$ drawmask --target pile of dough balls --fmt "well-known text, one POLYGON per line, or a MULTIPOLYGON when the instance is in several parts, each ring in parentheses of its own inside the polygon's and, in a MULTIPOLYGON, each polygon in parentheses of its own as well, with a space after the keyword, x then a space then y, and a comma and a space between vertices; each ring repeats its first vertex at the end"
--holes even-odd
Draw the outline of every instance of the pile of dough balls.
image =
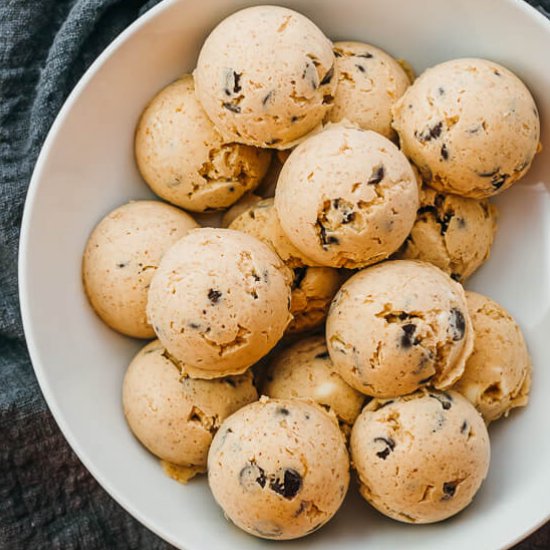
POLYGON ((217 25, 202 46, 195 70, 163 88, 144 108, 135 134, 135 159, 142 177, 159 199, 130 201, 107 214, 92 231, 83 255, 83 284, 92 308, 106 325, 126 336, 149 340, 128 365, 122 388, 123 411, 134 436, 161 461, 167 474, 182 482, 207 471, 210 489, 226 517, 249 534, 268 539, 296 539, 318 530, 335 515, 347 494, 352 464, 362 497, 383 514, 406 523, 431 523, 451 517, 470 504, 488 473, 490 454, 487 425, 528 402, 532 365, 520 327, 500 304, 461 286, 489 257, 497 226, 497 210, 488 199, 510 187, 527 172, 540 146, 538 110, 526 86, 507 68, 485 59, 456 59, 434 66, 415 79, 407 63, 368 43, 345 41, 332 43, 310 19, 284 7, 258 6, 235 12, 217 25), (223 218, 201 215, 201 228, 192 214, 224 211, 223 218))

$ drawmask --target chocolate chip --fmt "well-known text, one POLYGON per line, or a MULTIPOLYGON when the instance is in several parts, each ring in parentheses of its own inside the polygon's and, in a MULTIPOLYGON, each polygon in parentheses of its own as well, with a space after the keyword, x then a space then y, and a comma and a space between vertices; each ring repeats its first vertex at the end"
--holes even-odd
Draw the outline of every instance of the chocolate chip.
POLYGON ((336 198, 338 199, 334 199, 332 202, 334 208, 337 209, 339 208, 340 200, 340 199, 336 198))
POLYGON ((294 268, 294 278, 292 284, 292 288, 293 290, 299 288, 300 288, 302 282, 306 275, 308 267, 296 267, 298 268, 294 268))
POLYGON ((337 50, 334 50, 334 56, 338 58, 342 57, 342 53, 337 50))
POLYGON ((294 123, 298 121, 299 119, 299 117, 295 115, 294 114, 291 118, 291 123, 294 123))
POLYGON ((493 72, 495 75, 500 77, 501 75, 501 73, 496 69, 494 69, 493 72))
POLYGON ((362 54, 358 54, 354 57, 367 58, 373 58, 373 55, 371 53, 367 52, 366 52, 362 54))
POLYGON ((444 495, 441 500, 447 500, 453 497, 456 491, 456 482, 444 482, 443 487, 443 491, 444 495))
POLYGON ((383 179, 385 174, 385 170, 383 165, 381 164, 373 168, 373 170, 369 179, 366 183, 373 185, 380 183, 383 179))
POLYGON ((441 135, 443 126, 442 122, 438 122, 433 126, 426 129, 422 132, 415 131, 415 137, 422 142, 427 142, 433 139, 437 139, 441 135))
POLYGON ((196 323, 192 322, 190 322, 189 325, 190 328, 195 329, 199 329, 200 327, 200 325, 196 323))
POLYGON ((403 348, 407 349, 419 343, 418 339, 413 340, 413 336, 416 330, 416 325, 412 323, 409 323, 402 326, 401 328, 404 334, 401 337, 400 343, 403 348))
POLYGON ((268 103, 271 98, 273 94, 273 91, 271 91, 263 98, 262 103, 264 106, 268 103))
POLYGON ((320 83, 320 86, 326 85, 326 84, 330 83, 334 75, 334 65, 333 67, 332 65, 323 78, 320 83))
POLYGON ((208 298, 212 304, 216 304, 219 300, 221 298, 222 294, 219 290, 210 289, 208 293, 208 298))
POLYGON ((328 352, 323 352, 316 355, 315 354, 315 358, 320 359, 328 359, 329 357, 329 356, 328 352))
POLYGON ((355 65, 360 72, 365 73, 366 71, 365 67, 364 66, 360 64, 357 64, 355 65))
POLYGON ((442 159, 447 160, 448 160, 449 156, 448 150, 446 146, 446 144, 443 144, 440 151, 442 159))
POLYGON ((257 483, 261 488, 265 488, 267 477, 266 479, 265 471, 255 463, 251 462, 241 469, 239 476, 239 482, 244 488, 248 490, 252 490, 254 483, 257 483))
POLYGON ((461 275, 458 273, 454 272, 450 274, 450 277, 454 280, 458 282, 460 282, 461 279, 461 275))
POLYGON ((442 96, 445 94, 445 91, 443 87, 439 87, 438 90, 439 95, 442 96))
POLYGON ((127 267, 129 263, 130 262, 121 262, 116 264, 116 267, 121 269, 127 267))
POLYGON ((450 313, 449 319, 449 323, 452 334, 453 341, 459 341, 463 339, 465 333, 466 325, 464 314, 458 308, 453 308, 450 313))
POLYGON ((225 102, 221 104, 224 108, 232 112, 237 114, 241 112, 241 110, 240 106, 233 103, 227 102, 225 102))
POLYGON ((380 442, 384 443, 385 447, 383 450, 376 453, 376 456, 386 461, 387 456, 394 450, 396 445, 394 439, 390 438, 377 437, 373 439, 375 443, 380 442))
POLYGON ((441 405, 444 410, 448 410, 451 408, 452 404, 452 398, 449 394, 442 392, 443 393, 433 394, 429 393, 429 397, 433 398, 440 402, 441 405))
POLYGON ((506 174, 501 174, 497 177, 493 178, 491 182, 493 187, 496 189, 500 189, 506 182, 509 176, 506 174))
POLYGON ((285 407, 277 407, 276 412, 276 414, 284 416, 286 416, 290 415, 290 411, 285 407))
POLYGON ((343 213, 342 224, 346 224, 350 223, 355 219, 356 215, 356 213, 352 211, 347 211, 343 213))
POLYGON ((437 220, 440 225, 440 233, 443 237, 447 231, 450 221, 454 216, 454 211, 450 210, 446 212, 445 213, 443 217, 439 217, 437 220))
POLYGON ((468 422, 465 420, 464 420, 461 426, 460 431, 461 433, 465 433, 468 427, 468 422))
POLYGON ((286 469, 285 468, 282 481, 279 476, 270 481, 270 489, 289 500, 295 497, 300 490, 302 485, 302 479, 299 473, 292 469, 286 469))
POLYGON ((236 94, 242 90, 242 88, 240 84, 241 73, 236 73, 234 70, 233 73, 234 81, 233 92, 236 94))

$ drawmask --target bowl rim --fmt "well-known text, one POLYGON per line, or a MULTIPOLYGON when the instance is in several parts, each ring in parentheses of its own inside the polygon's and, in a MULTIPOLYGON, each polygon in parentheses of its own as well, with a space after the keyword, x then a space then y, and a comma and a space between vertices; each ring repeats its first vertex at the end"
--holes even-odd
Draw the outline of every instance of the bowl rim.
MULTIPOLYGON (((67 423, 45 374, 47 367, 43 362, 34 337, 35 332, 31 319, 32 315, 27 290, 30 284, 30 274, 27 262, 27 252, 29 244, 29 232, 33 213, 36 203, 35 199, 50 151, 60 128, 88 83, 123 43, 162 13, 178 3, 188 2, 193 0, 162 0, 131 23, 102 51, 83 74, 65 100, 54 120, 41 147, 29 184, 24 204, 18 252, 18 290, 25 340, 34 372, 47 405, 55 421, 72 450, 84 466, 99 484, 125 511, 160 538, 178 548, 182 548, 182 542, 165 533, 136 508, 133 502, 117 490, 95 465, 80 446, 75 435, 67 423)), ((544 26, 550 36, 550 19, 525 0, 500 0, 521 11, 535 23, 544 26)), ((550 520, 550 509, 526 530, 507 543, 503 548, 510 548, 525 539, 550 520)), ((269 1, 265 4, 277 4, 269 1)))

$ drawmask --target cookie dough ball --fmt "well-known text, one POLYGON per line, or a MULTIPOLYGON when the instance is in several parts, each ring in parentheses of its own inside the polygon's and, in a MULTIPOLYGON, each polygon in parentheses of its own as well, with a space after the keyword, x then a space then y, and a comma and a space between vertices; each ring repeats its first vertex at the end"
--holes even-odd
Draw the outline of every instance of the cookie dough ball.
POLYGON ((341 425, 350 429, 360 412, 365 399, 364 395, 350 387, 340 376, 335 369, 329 357, 324 336, 312 336, 296 343, 279 353, 271 363, 267 371, 262 393, 274 398, 295 398, 310 399, 325 407, 332 409, 336 415, 341 425))
POLYGON ((195 97, 193 77, 186 75, 158 93, 149 104, 142 115, 136 132, 135 153, 138 167, 144 179, 155 193, 165 200, 189 210, 198 212, 227 208, 238 200, 244 193, 255 188, 267 171, 271 160, 271 152, 224 140, 211 122, 195 97))
POLYGON ((486 198, 506 189, 526 173, 539 146, 540 123, 537 109, 529 90, 515 75, 505 68, 491 61, 480 59, 456 59, 438 65, 424 72, 393 107, 394 127, 399 135, 402 149, 420 169, 425 180, 433 187, 439 190, 473 198, 486 198))
POLYGON ((389 402, 374 400, 365 407, 353 427, 350 444, 352 460, 358 475, 361 495, 379 511, 396 520, 408 523, 432 523, 446 519, 461 511, 471 502, 487 474, 490 457, 490 443, 486 427, 480 415, 464 397, 453 391, 447 393, 421 391, 389 402))
POLYGON ((266 199, 256 203, 231 223, 230 228, 241 231, 262 240, 276 252, 293 271, 293 278, 291 300, 291 312, 294 318, 287 329, 286 333, 295 333, 307 331, 321 325, 325 319, 331 302, 342 281, 342 277, 337 270, 327 267, 307 267, 304 263, 313 263, 292 245, 282 230, 273 205, 273 199, 266 199))
POLYGON ((480 412, 487 423, 491 422, 503 416, 507 416, 512 408, 527 405, 531 381, 531 362, 524 338, 520 328, 509 313, 501 306, 487 297, 468 290, 465 295, 475 334, 474 351, 467 361, 463 377, 452 387, 467 398, 480 412))
POLYGON ((321 326, 326 319, 330 305, 344 279, 343 275, 336 269, 327 267, 309 267, 305 266, 293 268, 294 277, 292 285, 291 302, 291 312, 293 319, 287 329, 286 334, 296 334, 305 332, 321 326))
POLYGON ((335 95, 333 107, 327 115, 326 120, 333 122, 347 120, 366 130, 372 130, 390 139, 395 139, 395 132, 391 126, 392 119, 391 108, 397 99, 402 96, 410 84, 410 80, 402 66, 392 57, 382 50, 366 43, 345 41, 334 43, 334 51, 338 76, 338 84, 335 95))
POLYGON ((440 193, 426 186, 421 193, 421 202, 417 214, 417 219, 410 234, 395 258, 408 259, 416 259, 432 263, 447 273, 456 281, 464 281, 478 269, 489 257, 497 226, 497 208, 485 200, 479 201, 455 195, 440 193))
POLYGON ((258 6, 238 11, 221 22, 207 38, 200 52, 195 72, 197 95, 209 117, 227 140, 263 147, 286 148, 316 128, 332 105, 333 98, 337 83, 334 67, 334 57, 331 43, 314 23, 294 10, 276 6, 258 6))
POLYGON ((191 229, 198 227, 193 218, 181 210, 158 201, 135 201, 124 205, 112 211, 96 226, 89 238, 84 252, 82 273, 85 290, 91 305, 102 320, 113 329, 123 334, 137 338, 153 338, 155 333, 147 319, 146 312, 147 292, 152 277, 164 253, 191 229))
POLYGON ((158 337, 172 357, 182 364, 183 371, 192 377, 209 379, 243 372, 264 355, 278 342, 291 319, 289 311, 291 274, 279 258, 265 244, 246 234, 228 229, 203 228, 192 231, 172 247, 164 257, 151 282, 147 310, 148 315, 158 337))
POLYGON ((222 227, 226 228, 230 226, 232 222, 251 207, 258 202, 262 200, 262 197, 251 192, 244 195, 241 199, 225 212, 222 218, 222 227))
POLYGON ((270 400, 264 398, 241 409, 226 420, 214 438, 208 457, 208 476, 210 487, 217 502, 222 508, 226 516, 240 528, 258 537, 281 540, 302 537, 320 528, 334 515, 342 503, 349 485, 349 460, 343 436, 334 417, 315 404, 297 400, 270 400))
POLYGON ((178 367, 169 359, 161 343, 156 339, 143 348, 132 361, 124 377, 122 397, 125 417, 132 431, 139 441, 156 456, 174 465, 200 467, 201 471, 206 471, 207 455, 213 436, 225 418, 242 407, 258 399, 251 372, 238 376, 213 380, 198 380, 184 377, 178 367))
POLYGON ((327 320, 326 333, 329 353, 338 372, 351 386, 364 393, 376 397, 389 397, 408 394, 427 384, 442 390, 448 388, 463 374, 466 360, 473 350, 473 331, 468 312, 463 288, 435 266, 422 262, 403 260, 386 262, 364 270, 351 277, 341 288, 331 306, 327 320))
POLYGON ((392 142, 375 132, 335 125, 301 143, 292 153, 281 171, 275 197, 275 205, 282 229, 292 243, 318 264, 334 267, 358 268, 381 261, 397 250, 412 229, 418 206, 418 191, 414 173, 407 159, 392 142))

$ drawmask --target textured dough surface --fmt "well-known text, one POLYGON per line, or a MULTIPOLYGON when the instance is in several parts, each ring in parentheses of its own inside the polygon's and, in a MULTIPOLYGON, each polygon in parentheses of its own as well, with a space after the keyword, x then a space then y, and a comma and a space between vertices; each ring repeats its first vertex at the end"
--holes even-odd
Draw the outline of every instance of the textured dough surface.
POLYGON ((338 81, 333 107, 326 116, 327 121, 336 122, 347 120, 366 130, 371 130, 393 140, 397 136, 391 125, 392 119, 391 108, 397 99, 402 96, 410 84, 408 75, 399 63, 387 53, 372 45, 360 42, 344 41, 334 43, 338 81))
POLYGON ((208 452, 213 436, 225 418, 240 408, 258 398, 251 373, 214 380, 198 380, 182 376, 180 369, 169 359, 161 343, 157 339, 147 345, 134 357, 125 374, 122 394, 124 413, 131 430, 144 446, 161 459, 169 463, 165 468, 173 478, 178 471, 177 466, 191 467, 186 471, 205 471, 208 452))
POLYGON ((266 373, 265 383, 262 388, 262 393, 273 398, 297 398, 313 400, 322 406, 332 409, 341 423, 350 429, 359 414, 365 399, 364 395, 350 387, 341 377, 335 369, 328 353, 324 336, 311 336, 297 342, 279 353, 272 361, 266 373))
POLYGON ((334 267, 358 268, 381 261, 397 250, 409 233, 414 223, 418 206, 418 190, 414 172, 406 158, 392 142, 374 132, 332 124, 322 132, 306 140, 293 151, 283 167, 276 190, 275 205, 282 229, 292 243, 319 264, 334 267))
POLYGON ((215 437, 208 456, 208 479, 213 495, 229 519, 242 529, 259 537, 278 540, 298 538, 317 530, 335 514, 344 499, 349 483, 349 459, 343 435, 335 418, 315 404, 299 400, 271 400, 264 397, 259 401, 244 407, 225 421, 215 437))
POLYGON ((154 338, 154 331, 147 319, 146 308, 148 288, 152 277, 164 253, 191 229, 199 227, 193 218, 183 211, 159 201, 134 201, 115 209, 102 219, 90 236, 84 252, 82 273, 85 290, 91 305, 102 320, 113 329, 126 335, 138 338, 154 338))
POLYGON ((439 389, 447 389, 463 374, 466 359, 472 353, 474 336, 462 286, 437 268, 428 263, 408 260, 396 260, 382 263, 359 272, 353 276, 341 287, 330 308, 326 326, 327 345, 332 360, 340 375, 354 388, 368 395, 379 397, 390 397, 407 394, 422 386, 429 385, 439 389))
POLYGON ((497 208, 486 200, 476 200, 436 191, 428 187, 424 187, 421 192, 421 199, 415 223, 411 232, 395 257, 399 259, 413 259, 425 261, 434 264, 456 280, 462 282, 474 273, 489 257, 497 227, 497 208))
POLYGON ((466 296, 468 308, 472 321, 475 337, 473 353, 467 360, 464 374, 453 388, 465 396, 481 413, 487 423, 491 422, 503 416, 507 416, 512 408, 527 405, 531 381, 531 361, 521 329, 509 313, 501 306, 487 297, 468 290, 466 296))
POLYGON ((275 6, 257 6, 236 12, 221 22, 209 35, 200 52, 195 72, 197 95, 208 115, 226 139, 261 147, 287 148, 317 127, 331 106, 337 83, 334 70, 334 57, 331 43, 313 22, 295 11, 275 6))
POLYGON ((136 161, 142 176, 156 194, 169 202, 190 210, 199 212, 226 208, 233 204, 245 193, 255 188, 266 173, 271 161, 271 152, 224 140, 211 122, 195 97, 193 77, 187 74, 159 92, 148 105, 142 115, 136 132, 135 147, 136 161))
POLYGON ((328 267, 307 267, 314 263, 302 254, 288 239, 282 230, 273 203, 273 199, 266 199, 254 204, 234 220, 230 225, 231 229, 238 230, 258 238, 272 248, 293 272, 291 303, 291 311, 293 319, 287 329, 287 333, 294 333, 303 332, 320 326, 326 318, 330 304, 342 281, 342 277, 338 270, 328 267))
POLYGON ((486 427, 479 413, 466 399, 456 392, 420 392, 388 401, 374 400, 366 406, 356 422, 352 431, 350 446, 353 463, 358 475, 361 495, 379 511, 392 518, 406 523, 430 523, 443 520, 459 512, 471 502, 487 474, 490 458, 490 443, 486 427))
POLYGON ((438 190, 474 198, 486 198, 507 189, 527 172, 539 146, 540 126, 538 111, 529 90, 511 71, 493 62, 482 59, 456 59, 439 64, 425 71, 393 106, 394 127, 398 133, 403 151, 418 166, 426 182, 438 190))
POLYGON ((289 312, 291 273, 275 253, 259 240, 240 232, 227 229, 201 228, 191 232, 170 249, 163 259, 151 283, 147 312, 156 334, 174 360, 178 361, 188 375, 199 378, 212 378, 241 373, 264 355, 278 342, 291 319, 289 312))

